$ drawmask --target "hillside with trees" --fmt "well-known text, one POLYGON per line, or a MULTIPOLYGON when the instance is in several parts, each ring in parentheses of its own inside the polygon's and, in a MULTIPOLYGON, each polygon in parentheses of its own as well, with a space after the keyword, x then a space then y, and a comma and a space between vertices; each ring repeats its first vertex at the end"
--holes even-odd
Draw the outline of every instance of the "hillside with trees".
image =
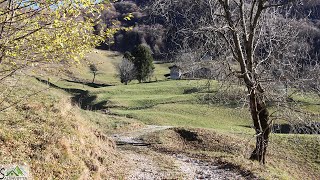
MULTIPOLYGON (((98 33, 100 32, 102 27, 108 26, 112 27, 114 24, 128 27, 132 27, 132 31, 119 31, 114 36, 109 38, 106 43, 101 45, 100 48, 114 50, 122 52, 133 50, 133 47, 143 43, 148 45, 151 49, 156 57, 160 59, 164 57, 170 57, 173 55, 173 51, 182 46, 180 39, 174 32, 174 27, 167 26, 164 22, 165 21, 164 17, 159 16, 155 14, 152 8, 153 1, 145 0, 140 1, 130 0, 122 0, 111 3, 111 10, 105 11, 101 16, 101 23, 95 27, 98 33), (134 17, 129 21, 124 19, 124 17, 131 13, 134 17)), ((310 53, 313 58, 319 58, 319 49, 320 45, 319 41, 320 37, 320 3, 316 0, 304 0, 302 2, 303 6, 294 6, 292 12, 291 10, 292 15, 298 16, 299 18, 303 19, 303 23, 299 23, 300 29, 300 33, 309 36, 309 45, 311 46, 310 53)), ((174 20, 177 25, 188 20, 178 14, 185 9, 178 9, 173 10, 174 16, 174 20)), ((198 15, 199 12, 192 12, 198 15)))
POLYGON ((113 3, 107 5, 111 7, 106 11, 102 12, 99 23, 95 27, 97 35, 104 33, 104 28, 109 27, 130 27, 133 29, 129 31, 121 30, 111 37, 103 44, 99 48, 103 49, 116 50, 122 52, 128 51, 132 51, 134 47, 140 44, 147 44, 154 54, 159 56, 165 49, 165 43, 163 38, 165 37, 165 28, 159 23, 153 23, 150 19, 147 8, 148 1, 117 1, 113 3), (130 20, 123 18, 129 14, 133 15, 130 20))
POLYGON ((309 180, 320 179, 320 28, 320 0, 105 0, 42 0, 38 1, 14 0, 1 0, 0 8, 0 179, 98 179, 131 179, 262 179, 309 180))

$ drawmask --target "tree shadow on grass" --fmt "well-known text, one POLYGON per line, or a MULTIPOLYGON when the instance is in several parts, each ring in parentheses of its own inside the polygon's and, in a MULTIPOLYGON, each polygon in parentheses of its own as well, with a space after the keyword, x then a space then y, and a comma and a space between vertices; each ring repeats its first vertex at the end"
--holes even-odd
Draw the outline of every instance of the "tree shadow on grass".
POLYGON ((98 88, 105 87, 114 86, 114 85, 99 83, 85 82, 86 81, 73 80, 63 79, 63 80, 68 82, 81 84, 89 86, 94 88, 98 88))
POLYGON ((274 124, 272 129, 274 133, 289 134, 320 134, 320 122, 310 122, 312 123, 304 124, 274 124))
POLYGON ((139 84, 149 84, 154 83, 165 82, 169 80, 165 79, 163 80, 155 80, 142 82, 139 84))
MULTIPOLYGON (((310 122, 312 123, 304 124, 273 124, 272 128, 272 132, 278 134, 320 134, 320 122, 310 122)), ((243 126, 241 127, 252 128, 251 126, 250 126, 243 126)))
POLYGON ((107 101, 102 101, 98 103, 94 103, 94 102, 97 98, 97 96, 95 95, 90 95, 88 91, 80 89, 70 88, 66 88, 60 87, 46 80, 41 79, 36 77, 37 80, 49 86, 54 88, 63 90, 73 95, 73 96, 71 99, 72 104, 74 105, 78 105, 81 109, 88 110, 99 110, 106 109, 106 104, 109 102, 107 101))

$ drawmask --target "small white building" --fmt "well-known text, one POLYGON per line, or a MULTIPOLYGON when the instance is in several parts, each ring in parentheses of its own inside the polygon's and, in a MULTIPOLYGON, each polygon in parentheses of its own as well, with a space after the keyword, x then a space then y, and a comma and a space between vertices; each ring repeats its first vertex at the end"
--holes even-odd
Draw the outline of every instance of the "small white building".
POLYGON ((179 66, 175 65, 169 67, 170 71, 170 79, 176 80, 181 79, 182 74, 182 70, 179 66))

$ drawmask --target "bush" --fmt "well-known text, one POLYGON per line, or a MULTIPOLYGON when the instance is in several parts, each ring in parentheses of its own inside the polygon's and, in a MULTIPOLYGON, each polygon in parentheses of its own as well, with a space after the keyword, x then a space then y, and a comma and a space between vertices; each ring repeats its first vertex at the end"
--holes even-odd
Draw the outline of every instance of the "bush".
POLYGON ((132 57, 130 53, 125 53, 124 57, 121 63, 119 64, 117 68, 121 83, 124 83, 126 85, 135 78, 136 74, 136 70, 132 61, 132 57))

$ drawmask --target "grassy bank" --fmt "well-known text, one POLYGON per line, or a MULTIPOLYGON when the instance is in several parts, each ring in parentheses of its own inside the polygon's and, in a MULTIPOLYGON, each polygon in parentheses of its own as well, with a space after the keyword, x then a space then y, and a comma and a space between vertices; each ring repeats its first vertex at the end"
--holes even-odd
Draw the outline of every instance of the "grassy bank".
MULTIPOLYGON (((90 116, 95 116, 94 112, 87 111, 83 113, 81 109, 71 104, 69 94, 61 90, 55 89, 48 89, 48 86, 39 82, 33 78, 26 77, 20 79, 15 90, 6 97, 2 103, 2 107, 9 106, 17 100, 21 100, 24 95, 32 94, 38 90, 38 93, 5 110, 0 113, 1 124, 0 133, 0 160, 1 164, 16 164, 29 165, 33 179, 104 179, 113 178, 117 179, 122 177, 125 170, 119 167, 123 166, 121 157, 116 150, 114 142, 109 139, 105 134, 104 130, 95 124, 88 120, 90 116)), ((107 120, 109 126, 102 128, 110 131, 116 128, 117 124, 125 121, 115 120, 105 116, 99 119, 102 121, 107 120)), ((2 84, 1 88, 2 92, 7 93, 11 84, 2 84)))

